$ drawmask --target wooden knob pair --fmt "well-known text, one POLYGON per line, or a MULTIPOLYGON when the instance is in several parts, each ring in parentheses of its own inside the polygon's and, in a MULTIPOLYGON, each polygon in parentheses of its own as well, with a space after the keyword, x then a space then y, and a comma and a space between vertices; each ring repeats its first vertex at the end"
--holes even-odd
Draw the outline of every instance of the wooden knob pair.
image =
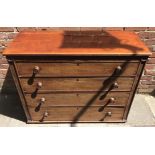
MULTIPOLYGON (((33 70, 33 73, 36 74, 40 71, 40 67, 39 66, 35 66, 33 70)), ((42 86, 42 82, 38 82, 36 87, 38 88, 36 89, 40 89, 42 86)))

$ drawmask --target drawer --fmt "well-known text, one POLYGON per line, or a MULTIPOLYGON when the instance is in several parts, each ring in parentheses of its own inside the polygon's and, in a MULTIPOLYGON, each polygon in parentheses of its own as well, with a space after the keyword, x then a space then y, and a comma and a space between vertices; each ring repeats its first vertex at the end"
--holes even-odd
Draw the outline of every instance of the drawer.
POLYGON ((136 75, 139 64, 138 62, 117 62, 113 61, 115 62, 110 62, 90 63, 82 62, 74 63, 76 62, 70 63, 38 63, 36 62, 32 63, 24 62, 16 63, 17 71, 19 76, 22 77, 29 77, 33 76, 38 77, 74 77, 78 76, 78 77, 97 76, 112 76, 110 75, 117 76, 134 76, 136 75))
POLYGON ((68 91, 72 92, 77 91, 108 91, 109 89, 112 91, 129 91, 131 90, 134 79, 135 78, 127 78, 119 77, 117 78, 111 77, 107 78, 34 78, 34 79, 33 83, 29 84, 29 78, 20 78, 20 79, 24 92, 32 93, 47 92, 56 92, 54 91, 61 92, 68 91))
POLYGON ((34 121, 47 122, 45 121, 62 122, 110 122, 121 121, 123 117, 124 112, 124 108, 118 107, 107 107, 101 111, 100 108, 101 107, 88 107, 90 108, 84 107, 47 107, 45 108, 41 108, 41 109, 38 113, 37 111, 36 113, 34 108, 29 108, 29 110, 32 120, 34 121))
POLYGON ((58 93, 42 94, 38 94, 35 99, 31 97, 31 94, 25 94, 26 102, 27 100, 27 105, 31 107, 35 107, 37 111, 39 111, 41 107, 60 106, 100 106, 124 106, 128 103, 128 99, 130 94, 129 92, 107 92, 109 93, 95 92, 97 93, 91 92, 93 93, 58 93))

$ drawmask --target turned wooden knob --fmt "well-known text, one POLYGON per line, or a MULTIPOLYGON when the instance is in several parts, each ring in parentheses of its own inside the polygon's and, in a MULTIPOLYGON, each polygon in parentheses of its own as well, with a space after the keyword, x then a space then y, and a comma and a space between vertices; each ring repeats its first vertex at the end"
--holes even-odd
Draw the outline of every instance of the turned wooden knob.
POLYGON ((40 100, 40 103, 43 104, 46 100, 43 96, 40 100))
POLYGON ((48 117, 49 113, 48 115, 48 112, 44 112, 42 119, 41 118, 40 122, 43 122, 46 117, 48 117))
POLYGON ((44 118, 48 116, 49 115, 48 112, 45 112, 43 116, 44 118))
POLYGON ((33 70, 33 73, 36 74, 40 71, 40 70, 39 66, 35 66, 33 70))
POLYGON ((118 88, 118 83, 116 82, 114 83, 113 84, 113 88, 118 88))
POLYGON ((38 82, 37 85, 37 89, 40 89, 42 86, 42 82, 38 82))
POLYGON ((112 114, 112 112, 108 112, 107 111, 106 116, 111 116, 112 114))
POLYGON ((115 99, 116 98, 112 97, 109 99, 110 103, 115 103, 115 99))
POLYGON ((116 71, 119 72, 123 69, 122 68, 121 66, 117 66, 116 71))

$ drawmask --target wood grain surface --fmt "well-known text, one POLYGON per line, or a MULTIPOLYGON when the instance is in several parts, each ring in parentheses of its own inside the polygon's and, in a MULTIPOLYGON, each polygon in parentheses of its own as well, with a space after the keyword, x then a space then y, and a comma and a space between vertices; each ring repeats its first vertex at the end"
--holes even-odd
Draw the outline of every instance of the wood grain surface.
POLYGON ((69 63, 41 63, 33 62, 35 63, 29 62, 22 62, 16 63, 18 75, 21 77, 29 77, 33 76, 33 74, 35 66, 38 66, 39 68, 39 72, 34 76, 37 77, 73 77, 77 76, 81 77, 94 76, 119 76, 134 76, 136 75, 139 63, 129 62, 125 65, 123 64, 126 62, 116 62, 114 61, 113 63, 109 62, 105 62, 87 63, 88 62, 80 63, 71 62, 69 63), (119 71, 118 72, 117 67, 121 67, 121 70, 119 71))
POLYGON ((139 55, 143 56, 146 55, 146 56, 151 55, 151 53, 148 48, 139 38, 134 32, 122 31, 102 31, 104 32, 96 31, 67 31, 60 30, 56 31, 24 31, 19 33, 15 39, 11 42, 6 50, 4 50, 3 55, 35 55, 83 55, 106 55, 115 56, 113 55, 122 56, 128 55, 132 56, 139 55))
POLYGON ((50 92, 50 91, 54 92, 56 91, 61 92, 68 91, 72 92, 77 91, 102 91, 109 90, 109 89, 116 81, 118 84, 118 88, 113 88, 112 86, 112 91, 129 91, 131 90, 134 79, 135 78, 124 78, 118 77, 117 80, 115 78, 112 77, 108 78, 35 78, 32 85, 28 83, 29 79, 27 78, 22 78, 20 79, 22 88, 24 92, 33 93, 34 93, 37 91, 37 93, 44 92, 50 92), (42 87, 41 88, 37 90, 37 87, 38 82, 40 82, 42 83, 42 87), (106 86, 108 87, 105 87, 106 86))
POLYGON ((134 32, 122 31, 76 31, 59 30, 55 31, 26 31, 20 32, 4 51, 3 55, 7 56, 8 61, 11 65, 11 69, 22 103, 28 122, 42 123, 59 122, 69 122, 73 123, 82 122, 125 122, 140 79, 145 64, 148 57, 151 53, 148 48, 139 38, 134 32))
MULTIPOLYGON (((60 106, 86 106, 94 97, 97 93, 91 92, 93 93, 89 93, 85 92, 86 93, 55 93, 39 94, 34 98, 31 97, 31 94, 25 94, 26 101, 28 106, 31 107, 41 107, 60 106), (42 103, 41 103, 41 98, 44 98, 46 102, 42 103)), ((128 103, 128 99, 130 94, 130 92, 108 92, 107 94, 102 92, 97 95, 97 96, 90 105, 93 106, 99 106, 103 105, 110 106, 124 106, 128 103), (109 99, 114 98, 114 102, 113 102, 109 99)))
POLYGON ((46 121, 66 122, 68 121, 75 122, 77 119, 79 123, 84 121, 86 122, 93 121, 97 122, 112 121, 121 121, 123 117, 124 112, 124 108, 118 107, 107 107, 101 111, 100 112, 100 107, 90 107, 83 113, 81 112, 84 107, 45 107, 47 108, 42 108, 39 112, 35 112, 35 109, 33 108, 29 108, 30 114, 32 118, 32 120, 37 121, 41 121, 39 122, 46 121), (43 119, 45 111, 46 112, 48 113, 48 116, 44 118, 43 119), (107 112, 111 112, 111 116, 109 116, 108 117, 107 112))

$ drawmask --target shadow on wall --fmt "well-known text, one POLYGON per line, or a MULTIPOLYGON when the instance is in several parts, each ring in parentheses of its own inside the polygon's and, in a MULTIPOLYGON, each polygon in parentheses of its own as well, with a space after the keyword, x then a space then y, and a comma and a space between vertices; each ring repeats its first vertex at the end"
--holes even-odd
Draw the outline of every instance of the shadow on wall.
MULTIPOLYGON (((133 46, 125 44, 121 44, 119 39, 111 35, 107 32, 103 32, 103 36, 99 34, 101 32, 95 31, 85 31, 81 32, 75 31, 65 31, 64 34, 64 38, 62 43, 61 48, 83 48, 87 47, 94 48, 98 47, 99 48, 111 48, 111 49, 119 47, 120 48, 125 48, 130 50, 133 52, 132 56, 136 55, 136 52, 141 49, 140 48, 133 46), (112 41, 113 42, 114 42, 113 46, 111 46, 112 41)), ((13 91, 13 92, 9 94, 7 93, 12 91, 8 90, 8 89, 12 88, 10 89, 16 90, 14 85, 12 86, 14 83, 12 77, 10 73, 10 69, 9 69, 2 87, 2 94, 0 98, 0 114, 8 116, 19 120, 24 121, 26 120, 24 112, 20 102, 21 102, 17 93, 17 92, 13 91)), ((80 118, 95 101, 99 96, 100 94, 101 96, 100 92, 104 92, 104 91, 105 89, 110 91, 112 89, 113 85, 112 85, 122 73, 125 69, 130 61, 130 59, 128 59, 121 66, 123 70, 121 73, 116 76, 112 78, 112 75, 106 80, 96 94, 90 98, 88 102, 85 105, 73 119, 73 123, 71 123, 71 126, 75 126, 75 125, 78 121, 80 118)), ((109 91, 107 91, 104 93, 102 93, 102 99, 104 99, 109 91)), ((107 106, 106 104, 103 108, 98 110, 101 110, 98 112, 102 112, 105 106, 107 106)))
POLYGON ((21 121, 26 121, 26 119, 23 109, 21 105, 21 102, 15 86, 10 70, 11 69, 8 69, 5 79, 3 83, 0 95, 0 115, 4 115, 21 121))

